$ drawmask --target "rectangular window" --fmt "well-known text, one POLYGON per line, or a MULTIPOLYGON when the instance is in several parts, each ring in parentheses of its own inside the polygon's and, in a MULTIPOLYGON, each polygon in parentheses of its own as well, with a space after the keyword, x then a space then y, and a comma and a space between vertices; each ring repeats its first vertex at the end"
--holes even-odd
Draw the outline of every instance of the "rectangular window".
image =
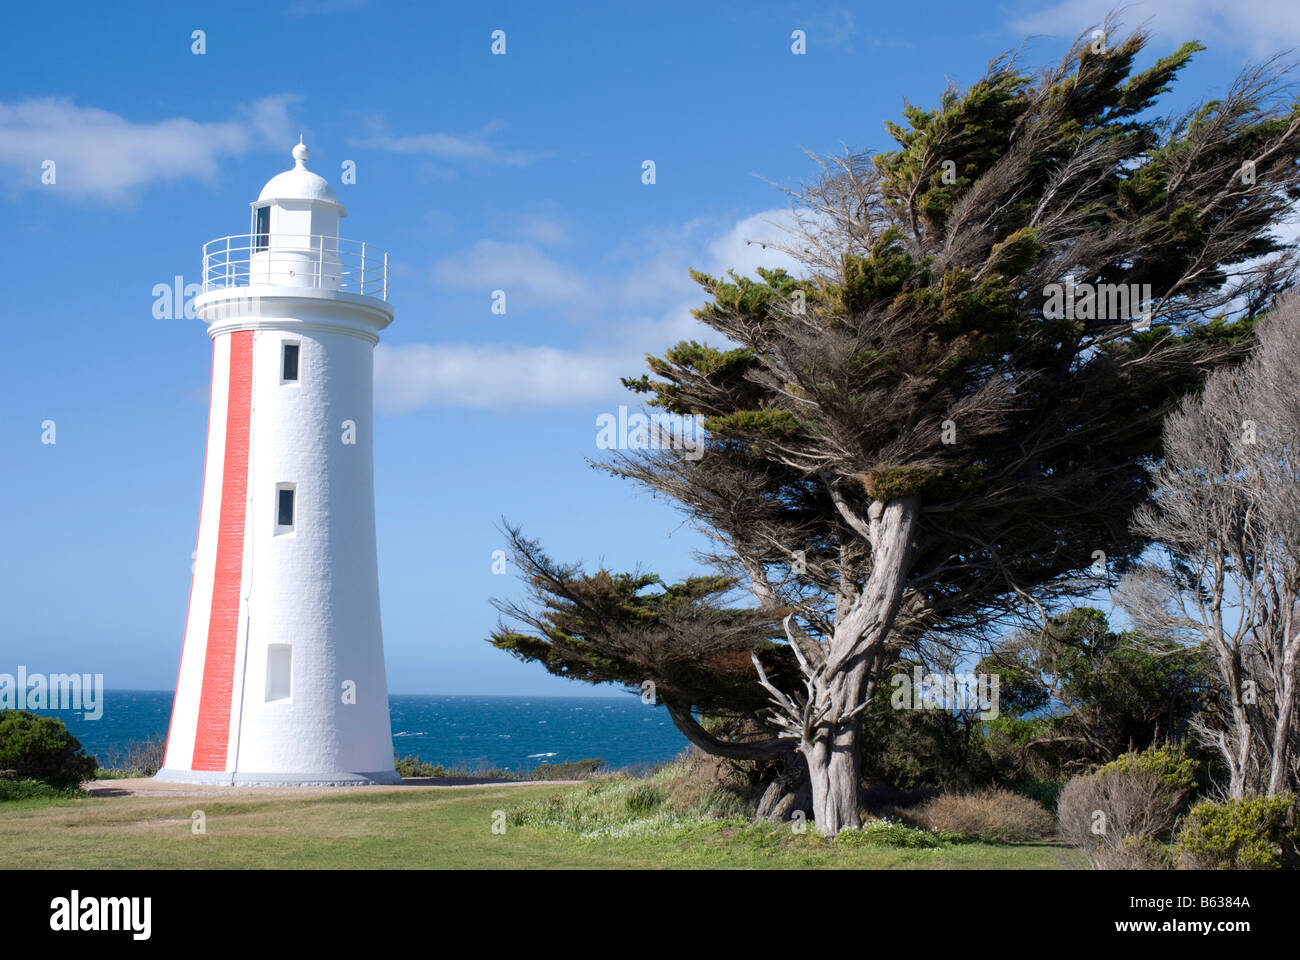
POLYGON ((300 345, 296 343, 286 342, 283 345, 282 368, 282 383, 299 381, 299 359, 300 345))
POLYGON ((295 508, 295 489, 293 485, 282 485, 277 488, 277 533, 285 532, 293 529, 295 508))
POLYGON ((266 701, 291 700, 292 684, 292 648, 290 644, 268 644, 266 688, 266 701))
POLYGON ((270 207, 268 205, 257 208, 256 213, 255 240, 254 252, 258 252, 267 249, 269 242, 270 207))

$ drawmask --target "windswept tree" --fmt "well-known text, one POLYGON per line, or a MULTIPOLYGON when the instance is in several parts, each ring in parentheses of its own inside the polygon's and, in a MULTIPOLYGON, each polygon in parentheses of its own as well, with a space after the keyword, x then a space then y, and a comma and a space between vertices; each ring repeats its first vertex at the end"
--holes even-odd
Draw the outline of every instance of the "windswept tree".
POLYGON ((1300 717, 1297 712, 1300 659, 1300 389, 1300 301, 1292 295, 1260 324, 1256 352, 1245 365, 1212 373, 1202 394, 1186 398, 1165 424, 1163 461, 1153 476, 1157 489, 1153 502, 1138 512, 1134 528, 1163 547, 1163 559, 1131 573, 1121 585, 1120 600, 1139 626, 1181 639, 1206 651, 1217 679, 1217 700, 1202 716, 1198 731, 1203 742, 1220 756, 1228 772, 1227 792, 1234 798, 1257 793, 1276 794, 1300 789, 1300 717))
POLYGON ((1017 631, 999 642, 976 670, 1000 675, 1001 715, 1021 718, 1032 717, 1032 734, 1024 738, 1022 750, 1048 761, 1057 769, 1084 770, 1113 761, 1123 754, 1168 742, 1183 743, 1206 696, 1206 662, 1199 649, 1191 648, 1170 637, 1112 630, 1103 611, 1082 606, 1054 616, 1037 631, 1017 631))
POLYGON ((652 573, 585 572, 580 565, 556 562, 517 527, 505 527, 513 564, 526 585, 526 597, 513 601, 494 600, 503 620, 488 642, 526 662, 539 662, 552 674, 589 683, 619 685, 665 706, 674 724, 690 742, 710 755, 776 767, 759 804, 759 816, 783 819, 807 801, 804 768, 791 756, 795 745, 759 720, 766 697, 754 680, 751 657, 759 656, 768 672, 790 683, 799 675, 787 646, 775 642, 782 632, 778 621, 761 609, 733 606, 736 584, 725 576, 703 576, 668 585, 652 573), (699 721, 697 712, 727 729, 709 729, 699 721))
POLYGON ((626 382, 668 413, 703 417, 709 437, 702 459, 671 448, 619 454, 605 466, 675 501, 717 545, 710 558, 751 590, 761 609, 781 618, 800 681, 782 682, 752 658, 777 725, 807 761, 817 828, 827 836, 859 822, 860 718, 885 668, 919 637, 978 635, 1033 604, 1050 607, 1102 558, 1115 571, 1141 554, 1145 540, 1128 522, 1151 488, 1144 464, 1160 450, 1162 417, 1217 364, 1240 353, 1252 320, 1291 279, 1291 267, 1269 232, 1296 194, 1300 112, 1280 97, 1280 75, 1270 63, 1244 74, 1226 94, 1177 117, 1156 114, 1157 101, 1199 46, 1187 44, 1138 73, 1133 67, 1148 38, 1140 31, 1103 47, 1083 35, 1058 66, 1027 74, 1003 58, 965 92, 949 88, 933 111, 909 106, 893 152, 823 161, 820 179, 792 195, 801 230, 789 247, 806 269, 800 276, 761 270, 758 278, 695 276, 713 300, 696 315, 730 345, 681 344, 649 360, 649 375, 626 382))

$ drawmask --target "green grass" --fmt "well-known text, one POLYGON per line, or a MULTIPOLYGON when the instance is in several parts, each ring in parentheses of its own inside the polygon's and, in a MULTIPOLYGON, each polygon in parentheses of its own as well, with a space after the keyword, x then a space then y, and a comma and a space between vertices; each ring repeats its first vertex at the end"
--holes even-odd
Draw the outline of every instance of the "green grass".
POLYGON ((27 801, 35 801, 42 802, 59 799, 78 799, 85 796, 75 788, 60 788, 41 781, 33 780, 16 780, 0 779, 0 803, 27 801))
POLYGON ((644 780, 594 797, 609 808, 599 815, 585 786, 542 785, 284 795, 260 794, 222 799, 218 793, 192 798, 141 796, 42 797, 0 803, 0 856, 9 868, 502 868, 735 868, 818 867, 910 869, 942 868, 1043 869, 1076 868, 1085 864, 1076 852, 1048 843, 1006 845, 942 843, 925 848, 824 841, 811 830, 797 834, 790 825, 752 824, 732 815, 712 819, 673 809, 662 795, 657 805, 644 791, 629 810, 626 795, 644 780), (611 829, 578 830, 557 813, 550 823, 536 811, 578 809, 585 805, 595 819, 611 829), (206 835, 191 833, 191 815, 198 808, 206 815, 206 835), (492 832, 504 819, 505 833, 492 832))

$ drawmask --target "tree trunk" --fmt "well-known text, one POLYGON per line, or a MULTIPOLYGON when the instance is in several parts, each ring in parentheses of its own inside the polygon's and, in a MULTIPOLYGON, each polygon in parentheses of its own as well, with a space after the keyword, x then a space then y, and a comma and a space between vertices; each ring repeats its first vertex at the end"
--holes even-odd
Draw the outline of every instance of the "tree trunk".
POLYGON ((1287 644, 1282 667, 1282 678, 1275 695, 1277 707, 1271 751, 1268 796, 1274 796, 1289 791, 1289 751, 1295 696, 1294 690, 1296 675, 1295 648, 1287 644))
POLYGON ((825 737, 801 749, 807 761, 812 795, 812 814, 818 832, 827 837, 833 837, 845 828, 856 828, 860 826, 859 800, 861 768, 857 728, 854 721, 833 732, 828 730, 825 737))
POLYGON ((1231 745, 1233 753, 1228 757, 1230 778, 1229 787, 1229 798, 1240 799, 1246 796, 1248 788, 1247 782, 1250 765, 1252 730, 1241 687, 1240 672, 1234 672, 1231 676, 1234 686, 1232 690, 1232 711, 1235 740, 1231 745))
POLYGON ((870 509, 868 534, 872 549, 873 565, 869 578, 847 614, 838 619, 830 646, 827 688, 823 692, 829 709, 800 746, 808 764, 813 796, 813 814, 819 833, 832 838, 843 828, 861 826, 859 809, 861 765, 858 710, 868 692, 868 673, 877 651, 889 636, 902 598, 909 566, 912 538, 920 506, 915 498, 903 498, 884 504, 875 501, 870 509))
POLYGON ((783 770, 768 786, 760 799, 756 812, 756 819, 784 822, 793 818, 797 812, 802 811, 806 817, 811 818, 812 806, 812 797, 807 765, 801 753, 792 748, 783 770))

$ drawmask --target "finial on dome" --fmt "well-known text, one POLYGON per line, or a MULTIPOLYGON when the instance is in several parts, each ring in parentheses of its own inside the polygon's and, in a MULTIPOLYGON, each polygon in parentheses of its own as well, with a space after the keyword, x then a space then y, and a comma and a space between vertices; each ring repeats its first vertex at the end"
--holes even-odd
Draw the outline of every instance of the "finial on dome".
POLYGON ((297 168, 304 168, 304 161, 310 157, 310 151, 302 142, 302 138, 300 134, 299 143, 293 148, 292 153, 297 168))

